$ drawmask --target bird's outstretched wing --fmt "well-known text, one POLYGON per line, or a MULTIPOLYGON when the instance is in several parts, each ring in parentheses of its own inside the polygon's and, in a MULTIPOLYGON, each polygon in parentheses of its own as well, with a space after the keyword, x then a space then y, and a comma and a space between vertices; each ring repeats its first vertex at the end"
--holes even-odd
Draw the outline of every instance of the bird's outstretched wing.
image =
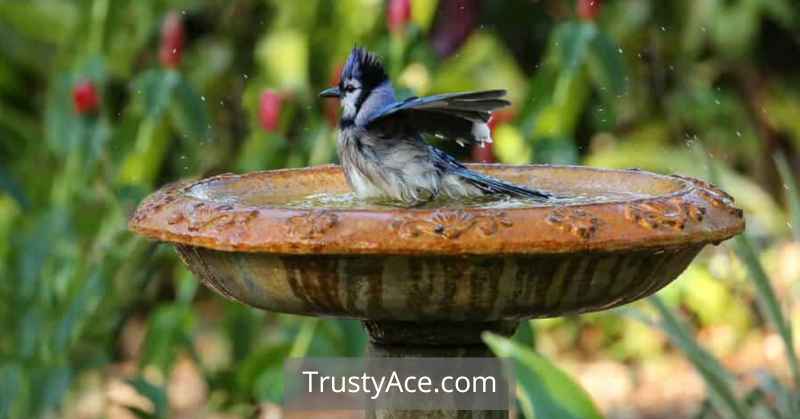
POLYGON ((510 105, 509 101, 503 98, 506 93, 505 89, 484 91, 444 94, 419 98, 415 97, 390 104, 370 115, 367 126, 390 122, 395 118, 405 119, 420 131, 440 137, 452 139, 460 143, 491 142, 490 132, 487 124, 493 110, 510 105))

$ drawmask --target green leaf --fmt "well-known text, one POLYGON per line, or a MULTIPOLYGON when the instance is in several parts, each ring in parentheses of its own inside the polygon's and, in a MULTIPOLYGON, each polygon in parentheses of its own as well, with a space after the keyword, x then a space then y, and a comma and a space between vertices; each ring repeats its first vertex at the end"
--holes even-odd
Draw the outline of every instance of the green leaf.
POLYGON ((125 159, 122 163, 119 174, 119 180, 122 185, 134 186, 139 185, 143 186, 152 184, 160 171, 167 152, 170 141, 168 127, 163 120, 146 117, 140 124, 137 131, 134 149, 126 155, 125 159))
POLYGON ((153 119, 158 119, 169 107, 172 101, 173 96, 173 92, 180 82, 180 74, 171 70, 150 70, 143 73, 132 82, 134 94, 141 97, 141 104, 144 114, 153 119))
POLYGON ((573 140, 566 137, 558 137, 546 136, 536 139, 534 146, 534 151, 535 161, 541 163, 564 164, 578 164, 578 153, 573 140))
POLYGON ((598 32, 596 26, 591 23, 568 22, 559 26, 554 30, 552 47, 554 47, 555 54, 554 58, 562 71, 566 71, 573 72, 578 70, 586 60, 590 47, 598 32))
POLYGON ((95 271, 89 276, 75 296, 71 298, 69 306, 58 323, 52 341, 55 354, 66 354, 72 342, 79 334, 84 322, 89 316, 97 305, 102 297, 105 293, 105 284, 99 271, 95 271))
POLYGON ((625 82, 626 70, 622 54, 613 40, 605 32, 599 31, 591 42, 588 64, 589 75, 595 87, 599 92, 605 108, 604 116, 609 125, 613 125, 615 117, 615 109, 619 101, 618 97, 625 92, 625 82))
POLYGON ((49 89, 45 111, 45 133, 48 145, 56 154, 66 154, 68 150, 78 145, 83 135, 84 128, 80 118, 76 115, 71 102, 71 90, 77 80, 72 74, 62 74, 56 76, 49 89))
POLYGON ((800 192, 793 172, 784 154, 780 153, 773 156, 783 184, 789 209, 789 216, 791 227, 795 241, 800 242, 800 192))
POLYGON ((284 370, 275 364, 259 373, 253 387, 253 396, 260 402, 271 402, 277 404, 281 402, 284 392, 284 370))
POLYGON ((190 306, 182 304, 172 304, 159 307, 150 319, 140 362, 140 366, 155 365, 163 371, 169 371, 173 365, 178 352, 189 343, 194 324, 194 314, 190 306))
POLYGON ((30 201, 28 197, 17 181, 12 176, 4 167, 0 166, 0 192, 4 192, 16 200, 20 207, 27 209, 30 205, 30 201))
POLYGON ((709 396, 714 407, 725 417, 741 419, 747 419, 752 417, 749 410, 736 395, 733 386, 736 378, 719 363, 717 359, 698 345, 686 328, 659 297, 653 296, 649 300, 659 313, 662 321, 660 325, 675 346, 681 349, 703 378, 709 391, 709 396))
POLYGON ((209 118, 205 103, 186 79, 182 77, 179 77, 174 88, 174 96, 173 103, 170 109, 172 119, 175 125, 185 138, 196 141, 206 141, 209 137, 209 118))
POLYGON ((523 346, 528 348, 535 349, 536 345, 537 333, 534 323, 531 319, 526 321, 521 321, 518 327, 516 333, 511 337, 514 341, 523 346))
POLYGON ((300 329, 294 340, 290 351, 289 356, 293 358, 297 358, 304 357, 308 351, 309 347, 314 336, 317 325, 319 323, 319 319, 315 317, 304 317, 301 323, 300 329))
POLYGON ((251 394, 258 398, 263 396, 268 398, 276 393, 270 389, 262 379, 265 375, 275 377, 275 371, 282 371, 284 361, 288 357, 291 347, 289 344, 277 344, 254 352, 241 363, 239 365, 236 371, 236 384, 237 392, 243 394, 251 394))
POLYGON ((522 119, 520 123, 520 127, 522 131, 528 133, 534 130, 539 111, 549 104, 552 99, 555 84, 559 74, 553 65, 545 65, 539 69, 529 82, 528 88, 526 96, 528 100, 524 101, 522 105, 522 119))
POLYGON ((24 373, 21 366, 15 363, 8 363, 0 366, 0 418, 7 418, 17 415, 13 414, 20 410, 20 404, 23 399, 23 395, 24 391, 27 386, 24 373))
POLYGON ((236 169, 243 172, 279 168, 285 166, 289 150, 289 144, 287 140, 278 134, 272 133, 266 133, 261 130, 257 130, 250 135, 242 146, 236 166, 236 169))
POLYGON ((509 358, 513 361, 518 387, 517 393, 526 417, 531 418, 556 419, 584 419, 603 418, 587 392, 565 373, 545 358, 529 349, 509 339, 490 333, 484 333, 483 339, 496 356, 503 358, 509 358))
POLYGON ((749 238, 745 233, 734 239, 735 251, 744 264, 750 275, 748 276, 756 287, 758 306, 761 312, 778 332, 782 339, 787 352, 787 359, 795 384, 800 388, 800 365, 794 345, 792 329, 789 319, 784 315, 770 280, 765 271, 749 238))
POLYGON ((141 395, 148 399, 154 405, 154 413, 151 415, 142 415, 142 412, 135 412, 141 416, 148 416, 154 418, 166 418, 168 411, 168 402, 167 395, 164 389, 151 383, 141 376, 138 376, 134 378, 126 381, 141 395))
POLYGON ((231 343, 232 347, 232 361, 237 364, 244 360, 252 351, 260 334, 263 327, 263 313, 237 303, 226 302, 224 310, 224 330, 228 339, 231 343))
POLYGON ((44 412, 48 412, 52 409, 56 408, 62 401, 67 392, 72 381, 72 372, 70 368, 66 366, 50 368, 46 371, 42 382, 37 385, 36 404, 37 408, 44 412))

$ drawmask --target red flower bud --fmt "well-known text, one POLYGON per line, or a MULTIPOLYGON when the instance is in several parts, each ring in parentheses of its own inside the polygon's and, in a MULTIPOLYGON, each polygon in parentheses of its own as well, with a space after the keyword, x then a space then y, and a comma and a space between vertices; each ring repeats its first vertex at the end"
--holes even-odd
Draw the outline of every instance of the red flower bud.
POLYGON ((175 68, 179 66, 181 61, 184 44, 185 32, 183 22, 181 17, 177 12, 171 11, 165 18, 162 24, 161 31, 161 40, 159 52, 159 58, 162 65, 167 68, 175 68))
POLYGON ((75 111, 79 114, 84 114, 96 112, 99 107, 100 101, 100 97, 94 84, 90 81, 86 80, 75 85, 72 92, 75 111))
POLYGON ((273 90, 265 90, 260 97, 259 120, 263 129, 269 133, 275 132, 279 128, 281 110, 283 98, 281 94, 273 90))
POLYGON ((493 134, 497 125, 507 123, 513 120, 515 116, 513 109, 506 108, 506 109, 494 112, 487 123, 492 133, 493 134))
POLYGON ((600 13, 602 0, 578 0, 577 7, 577 14, 580 19, 588 21, 593 21, 597 16, 600 13))
POLYGON ((493 151, 493 143, 483 143, 481 144, 474 144, 471 151, 472 151, 471 155, 473 162, 484 163, 494 163, 496 160, 493 151))
POLYGON ((388 5, 386 18, 387 20, 387 26, 392 33, 402 33, 404 30, 411 17, 411 0, 390 0, 388 5))

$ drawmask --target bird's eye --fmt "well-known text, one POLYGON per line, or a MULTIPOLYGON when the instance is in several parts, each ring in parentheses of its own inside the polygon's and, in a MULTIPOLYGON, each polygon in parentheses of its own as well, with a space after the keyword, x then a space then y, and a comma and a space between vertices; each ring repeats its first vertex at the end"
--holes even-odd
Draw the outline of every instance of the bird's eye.
POLYGON ((349 93, 354 91, 355 89, 355 87, 351 85, 347 85, 344 90, 349 93))

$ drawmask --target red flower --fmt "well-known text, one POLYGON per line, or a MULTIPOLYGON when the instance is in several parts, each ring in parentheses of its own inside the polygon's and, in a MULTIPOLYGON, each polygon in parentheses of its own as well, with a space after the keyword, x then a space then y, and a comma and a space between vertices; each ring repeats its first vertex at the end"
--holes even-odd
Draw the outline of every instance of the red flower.
POLYGON ((180 66, 184 44, 185 32, 183 22, 181 17, 177 12, 171 11, 165 18, 162 24, 161 31, 161 40, 159 52, 159 58, 162 65, 167 68, 175 68, 180 66))
POLYGON ((588 21, 593 21, 597 16, 600 13, 602 0, 578 0, 577 7, 577 14, 580 19, 588 21))
POLYGON ((491 116, 487 124, 493 134, 497 125, 507 123, 513 120, 515 116, 513 109, 506 108, 506 109, 494 112, 491 116))
POLYGON ((392 33, 402 33, 404 30, 411 17, 411 0, 390 0, 388 5, 386 18, 387 20, 387 26, 392 33))
POLYGON ((259 120, 263 129, 267 132, 270 133, 277 131, 280 123, 280 118, 283 96, 279 93, 273 90, 265 90, 260 97, 259 120))
POLYGON ((75 111, 79 114, 95 113, 99 107, 100 101, 100 97, 94 84, 90 81, 86 80, 75 85, 72 92, 75 111))
POLYGON ((484 163, 494 163, 496 160, 493 151, 493 143, 484 143, 482 144, 474 144, 471 151, 472 151, 471 155, 473 162, 484 163))

